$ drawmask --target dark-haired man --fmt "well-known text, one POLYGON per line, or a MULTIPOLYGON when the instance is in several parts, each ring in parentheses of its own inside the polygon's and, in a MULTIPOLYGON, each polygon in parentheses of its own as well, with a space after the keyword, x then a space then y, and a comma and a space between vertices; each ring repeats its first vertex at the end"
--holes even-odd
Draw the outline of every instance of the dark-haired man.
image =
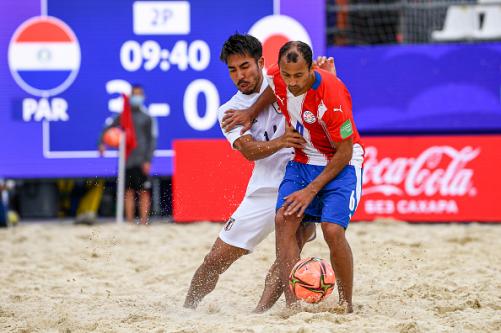
MULTIPOLYGON (((267 76, 269 86, 246 112, 254 115, 265 106, 277 101, 289 125, 296 129, 308 143, 299 148, 295 148, 295 158, 287 164, 285 176, 280 186, 276 208, 277 210, 275 223, 277 258, 280 269, 280 277, 285 294, 287 306, 291 306, 297 301, 287 286, 288 276, 294 264, 299 260, 300 250, 294 238, 304 215, 316 217, 316 222, 321 222, 322 230, 330 251, 331 262, 337 278, 340 303, 344 304, 347 312, 352 312, 353 261, 351 249, 345 237, 345 230, 360 200, 361 192, 361 177, 364 151, 353 119, 351 97, 345 86, 338 78, 323 70, 313 67, 312 50, 307 44, 298 41, 286 43, 279 51, 278 64, 270 68, 267 76)), ((229 117, 225 121, 235 124, 235 117, 229 117)))
MULTIPOLYGON (((270 104, 263 108, 262 112, 256 117, 252 129, 241 133, 241 126, 223 132, 233 148, 241 152, 246 159, 256 162, 243 200, 221 231, 213 246, 193 276, 184 304, 188 308, 196 308, 200 301, 215 288, 220 275, 242 256, 250 252, 274 230, 275 206, 278 189, 286 164, 292 157, 292 148, 301 148, 306 141, 290 127, 285 128, 283 118, 276 104, 270 104)), ((227 65, 230 77, 239 91, 218 110, 218 118, 222 128, 223 117, 228 110, 246 108, 253 104, 258 97, 268 86, 262 71, 264 64, 261 44, 255 37, 248 35, 234 34, 226 41, 222 49, 220 58, 227 65)), ((274 263, 266 276, 264 291, 254 312, 263 312, 270 308, 282 294, 282 289, 278 275, 278 265, 274 263)), ((295 242, 300 250, 306 241, 314 235, 315 225, 298 226, 295 242)))

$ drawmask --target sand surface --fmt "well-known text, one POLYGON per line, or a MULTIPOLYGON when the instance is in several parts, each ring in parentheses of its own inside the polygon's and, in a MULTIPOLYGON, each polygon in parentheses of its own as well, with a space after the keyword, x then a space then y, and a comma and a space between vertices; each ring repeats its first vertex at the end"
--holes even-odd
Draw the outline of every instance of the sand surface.
MULTIPOLYGON (((222 276, 215 291, 204 300, 196 312, 181 307, 192 275, 218 234, 220 225, 207 223, 184 225, 158 223, 148 226, 104 224, 90 227, 56 223, 23 224, 0 232, 0 332, 64 332, 374 332, 501 332, 501 225, 411 225, 395 222, 353 223, 347 233, 355 257, 355 313, 348 315, 338 313, 336 292, 321 304, 306 306, 299 312, 285 312, 283 298, 265 315, 250 314, 260 295, 266 271, 274 259, 274 237, 269 237, 256 252, 241 259, 222 276)), ((304 254, 328 258, 328 252, 318 227, 319 237, 305 248, 304 254)))

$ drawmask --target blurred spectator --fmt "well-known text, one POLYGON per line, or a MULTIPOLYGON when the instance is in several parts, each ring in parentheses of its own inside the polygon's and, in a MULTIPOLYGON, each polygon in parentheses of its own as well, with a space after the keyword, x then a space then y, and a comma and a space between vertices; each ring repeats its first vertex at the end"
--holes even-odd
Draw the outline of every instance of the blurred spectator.
POLYGON ((100 179, 91 178, 89 179, 61 179, 57 181, 60 198, 60 216, 75 216, 75 224, 85 224, 90 225, 96 222, 97 214, 101 201, 104 190, 104 180, 100 179))
MULTIPOLYGON (((125 216, 127 221, 132 222, 135 217, 135 201, 136 193, 139 197, 139 213, 141 224, 148 224, 151 202, 151 196, 150 192, 151 186, 150 174, 151 168, 151 162, 156 145, 157 133, 157 129, 155 120, 148 113, 144 104, 145 96, 143 87, 139 85, 133 85, 130 100, 132 115, 136 139, 136 146, 130 153, 126 160, 125 183, 126 188, 125 195, 125 216)), ((105 131, 110 128, 119 126, 121 114, 112 120, 105 128, 102 132, 99 147, 101 154, 105 152, 105 146, 103 143, 103 136, 105 131)))

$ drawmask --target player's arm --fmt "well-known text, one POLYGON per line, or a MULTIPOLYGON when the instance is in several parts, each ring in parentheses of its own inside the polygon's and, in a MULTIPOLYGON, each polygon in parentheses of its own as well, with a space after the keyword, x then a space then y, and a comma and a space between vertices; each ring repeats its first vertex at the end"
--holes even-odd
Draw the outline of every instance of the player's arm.
POLYGON ((246 159, 252 161, 263 159, 273 154, 283 148, 302 148, 305 142, 304 138, 296 131, 291 127, 287 125, 283 135, 269 141, 257 141, 249 134, 242 136, 234 142, 233 146, 237 150, 239 150, 246 159))
MULTIPOLYGON (((222 129, 227 132, 239 125, 243 126, 241 133, 244 133, 251 128, 253 120, 257 117, 260 112, 273 103, 276 102, 276 97, 270 85, 263 92, 252 106, 247 109, 237 110, 231 109, 226 112, 222 120, 222 129)), ((336 70, 334 60, 332 57, 319 56, 313 63, 313 65, 322 69, 330 72, 336 77, 336 70)))
POLYGON ((253 105, 246 109, 239 110, 231 109, 226 111, 224 117, 223 115, 222 124, 223 130, 227 132, 230 131, 237 126, 242 125, 243 127, 240 133, 244 133, 251 128, 253 120, 257 117, 260 112, 273 103, 276 102, 276 98, 272 89, 268 86, 258 98, 253 105))
POLYGON ((311 183, 301 190, 293 193, 286 198, 285 205, 287 207, 284 213, 286 215, 291 215, 295 214, 299 217, 303 215, 305 210, 314 198, 324 186, 335 178, 351 160, 353 151, 353 144, 352 137, 348 139, 335 144, 336 152, 324 169, 311 183))
POLYGON ((295 192, 287 197, 284 205, 286 206, 285 215, 290 215, 297 214, 298 217, 303 215, 305 210, 313 199, 324 186, 335 178, 351 160, 353 152, 353 147, 354 125, 349 115, 351 114, 351 97, 349 93, 342 83, 334 78, 335 81, 325 87, 322 96, 326 104, 327 110, 322 118, 326 126, 326 130, 332 142, 335 153, 322 172, 309 184, 304 189, 295 192))
POLYGON ((333 157, 329 162, 324 169, 306 188, 309 191, 315 196, 324 186, 335 178, 345 167, 350 161, 352 157, 353 151, 353 142, 352 138, 350 138, 334 144, 335 146, 336 152, 333 157))

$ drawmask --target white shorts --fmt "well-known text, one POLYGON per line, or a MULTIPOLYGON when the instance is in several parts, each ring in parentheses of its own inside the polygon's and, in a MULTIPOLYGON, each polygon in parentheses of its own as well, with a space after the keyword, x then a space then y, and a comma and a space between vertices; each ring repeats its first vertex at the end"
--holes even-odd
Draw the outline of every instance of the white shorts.
POLYGON ((258 244, 266 238, 270 233, 274 231, 275 215, 277 196, 277 191, 255 193, 255 192, 244 198, 240 205, 231 217, 226 223, 220 232, 219 238, 229 245, 245 249, 252 252, 258 244))

